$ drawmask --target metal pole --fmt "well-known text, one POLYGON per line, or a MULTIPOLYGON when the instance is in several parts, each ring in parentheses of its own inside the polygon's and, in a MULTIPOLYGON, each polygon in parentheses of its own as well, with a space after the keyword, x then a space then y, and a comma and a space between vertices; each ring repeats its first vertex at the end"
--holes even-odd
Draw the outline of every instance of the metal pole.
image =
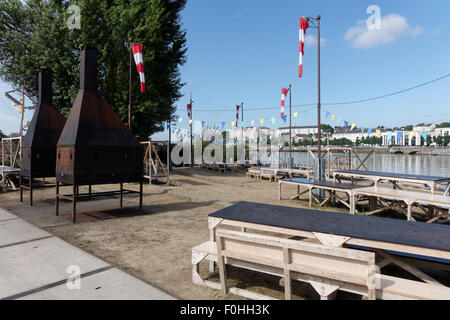
POLYGON ((132 125, 131 127, 132 122, 131 118, 131 114, 132 94, 132 57, 133 59, 132 50, 132 44, 130 40, 130 46, 129 51, 130 49, 129 60, 129 97, 128 116, 128 125, 130 132, 132 129, 132 125))
MULTIPOLYGON (((22 92, 21 111, 21 117, 20 132, 20 136, 19 146, 19 151, 20 167, 22 164, 22 148, 23 132, 23 128, 24 114, 25 98, 24 87, 22 84, 22 92)), ((14 167, 14 164, 13 165, 14 167)))
POLYGON ((192 138, 193 130, 193 110, 192 103, 193 105, 192 97, 192 93, 190 93, 190 99, 191 111, 190 135, 190 140, 191 162, 190 167, 193 167, 194 165, 194 160, 193 143, 193 136, 192 138))
POLYGON ((321 93, 320 60, 320 21, 321 17, 319 14, 316 19, 317 19, 318 41, 318 95, 318 103, 317 107, 318 111, 318 162, 319 160, 318 167, 318 176, 319 174, 318 180, 321 181, 322 179, 322 174, 321 176, 322 171, 321 158, 321 93))
POLYGON ((289 162, 289 168, 291 169, 293 168, 292 151, 292 86, 290 83, 289 87, 290 101, 290 120, 289 139, 289 151, 290 155, 289 162))
POLYGON ((244 116, 243 107, 244 103, 242 101, 241 106, 241 114, 242 120, 241 118, 242 135, 242 142, 244 145, 244 160, 245 162, 246 154, 245 150, 246 148, 246 141, 244 139, 244 125, 243 127, 244 120, 244 116))

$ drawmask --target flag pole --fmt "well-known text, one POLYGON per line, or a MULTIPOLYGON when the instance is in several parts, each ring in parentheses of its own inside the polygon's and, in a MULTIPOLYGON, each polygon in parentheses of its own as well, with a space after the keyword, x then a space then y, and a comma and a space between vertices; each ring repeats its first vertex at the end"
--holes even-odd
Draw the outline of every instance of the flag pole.
POLYGON ((318 112, 318 162, 319 160, 318 167, 318 175, 319 173, 318 181, 322 181, 322 171, 321 146, 321 78, 320 57, 321 59, 320 50, 320 45, 321 41, 320 36, 320 21, 321 17, 319 14, 316 18, 317 22, 318 38, 317 37, 318 49, 318 106, 317 104, 318 112))
POLYGON ((319 161, 319 181, 322 181, 322 154, 321 150, 322 146, 322 142, 321 140, 322 136, 320 118, 320 109, 321 105, 320 96, 320 15, 318 15, 316 19, 317 19, 317 97, 317 135, 317 154, 319 161))
POLYGON ((130 38, 130 46, 129 51, 130 49, 129 58, 129 96, 128 115, 128 125, 130 132, 132 129, 131 111, 132 97, 132 57, 133 59, 132 50, 132 41, 130 38))
POLYGON ((289 163, 289 168, 292 169, 293 169, 292 150, 292 86, 290 83, 289 87, 290 101, 290 122, 289 137, 290 141, 289 142, 289 150, 290 154, 289 163))
POLYGON ((194 161, 193 144, 193 136, 192 138, 193 130, 193 110, 192 103, 193 105, 192 94, 190 91, 190 103, 191 107, 190 116, 191 119, 190 124, 190 139, 191 157, 191 162, 190 167, 194 167, 194 161))

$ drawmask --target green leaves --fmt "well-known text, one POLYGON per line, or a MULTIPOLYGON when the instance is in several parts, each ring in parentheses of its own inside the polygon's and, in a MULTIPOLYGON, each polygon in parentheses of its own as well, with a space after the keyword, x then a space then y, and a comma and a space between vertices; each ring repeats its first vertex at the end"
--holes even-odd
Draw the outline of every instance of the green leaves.
POLYGON ((146 139, 161 127, 161 122, 170 119, 175 111, 174 104, 181 96, 180 90, 182 85, 178 68, 186 62, 186 39, 180 23, 180 14, 187 0, 95 0, 63 1, 25 0, 25 4, 18 0, 1 0, 0 5, 0 78, 14 86, 24 85, 27 94, 37 96, 37 75, 40 68, 52 69, 54 76, 54 105, 67 116, 69 112, 79 88, 79 49, 87 45, 95 47, 99 54, 99 91, 105 98, 126 124, 128 118, 129 44, 129 39, 143 44, 144 65, 147 93, 141 94, 138 74, 133 60, 132 69, 133 75, 132 82, 133 132, 141 139, 146 139), (81 8, 81 30, 68 28, 66 22, 70 15, 67 11, 68 7, 75 4, 81 8))

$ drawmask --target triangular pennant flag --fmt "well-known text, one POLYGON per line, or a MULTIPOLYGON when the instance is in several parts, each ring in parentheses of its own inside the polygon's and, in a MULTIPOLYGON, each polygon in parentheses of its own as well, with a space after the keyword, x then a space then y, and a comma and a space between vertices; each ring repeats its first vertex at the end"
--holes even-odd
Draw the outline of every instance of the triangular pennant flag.
POLYGON ((264 124, 265 119, 261 119, 259 120, 262 127, 264 124))
POLYGON ((165 128, 166 128, 166 123, 164 120, 162 123, 162 127, 165 128))
POLYGON ((244 128, 245 126, 245 121, 242 121, 241 123, 241 127, 244 128))
POLYGON ((349 130, 353 131, 355 129, 356 125, 357 124, 352 124, 351 129, 349 130))
POLYGON ((254 127, 254 125, 255 121, 253 119, 251 122, 252 127, 254 127))
POLYGON ((368 135, 369 137, 372 132, 374 130, 371 128, 369 129, 368 130, 368 135))
POLYGON ((361 132, 364 133, 365 129, 364 127, 361 127, 361 132))
POLYGON ((226 123, 224 122, 221 123, 222 129, 223 131, 224 128, 226 123))
POLYGON ((327 119, 329 117, 330 113, 330 112, 327 111, 326 114, 325 119, 327 119))
POLYGON ((191 118, 189 121, 189 125, 190 125, 194 122, 193 121, 191 118))
POLYGON ((287 120, 287 116, 286 115, 282 117, 282 119, 284 122, 285 124, 287 120))
POLYGON ((391 140, 393 132, 392 134, 392 131, 389 131, 387 132, 386 133, 388 140, 391 140))
POLYGON ((294 115, 295 118, 299 117, 298 116, 298 112, 295 112, 294 115))
POLYGON ((336 117, 335 115, 332 115, 332 120, 334 121, 336 117))
POLYGON ((379 137, 381 134, 381 130, 377 129, 379 130, 376 130, 377 137, 379 137))
POLYGON ((203 129, 205 125, 205 121, 202 121, 202 127, 203 129))
POLYGON ((409 133, 409 140, 412 140, 414 138, 415 134, 416 133, 412 131, 410 132, 409 133))
POLYGON ((421 134, 425 141, 426 139, 427 141, 428 133, 426 131, 423 131, 421 134))
POLYGON ((234 127, 235 127, 235 122, 231 122, 231 126, 234 127))
POLYGON ((276 119, 277 118, 273 117, 271 119, 272 124, 274 125, 276 121, 276 119))
POLYGON ((340 119, 339 117, 337 121, 338 125, 342 122, 342 121, 341 117, 340 119))
POLYGON ((345 127, 347 130, 349 123, 347 121, 344 121, 345 127))
POLYGON ((308 110, 304 110, 305 116, 308 116, 308 110))

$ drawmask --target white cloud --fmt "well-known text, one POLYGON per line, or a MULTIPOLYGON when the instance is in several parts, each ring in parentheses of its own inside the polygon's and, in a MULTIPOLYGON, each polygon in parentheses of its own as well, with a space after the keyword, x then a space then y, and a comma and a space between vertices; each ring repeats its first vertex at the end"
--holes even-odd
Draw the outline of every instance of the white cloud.
MULTIPOLYGON (((308 48, 309 47, 317 45, 317 38, 315 36, 311 35, 306 35, 305 38, 305 44, 308 48)), ((327 43, 327 39, 321 37, 321 46, 325 46, 327 43)))
POLYGON ((425 33, 424 29, 420 26, 411 27, 405 18, 397 14, 392 14, 382 18, 381 25, 381 29, 376 29, 370 30, 367 26, 366 21, 358 21, 356 26, 351 27, 345 34, 345 39, 351 43, 352 47, 362 49, 370 49, 384 44, 393 43, 399 38, 408 36, 413 38, 425 33))

